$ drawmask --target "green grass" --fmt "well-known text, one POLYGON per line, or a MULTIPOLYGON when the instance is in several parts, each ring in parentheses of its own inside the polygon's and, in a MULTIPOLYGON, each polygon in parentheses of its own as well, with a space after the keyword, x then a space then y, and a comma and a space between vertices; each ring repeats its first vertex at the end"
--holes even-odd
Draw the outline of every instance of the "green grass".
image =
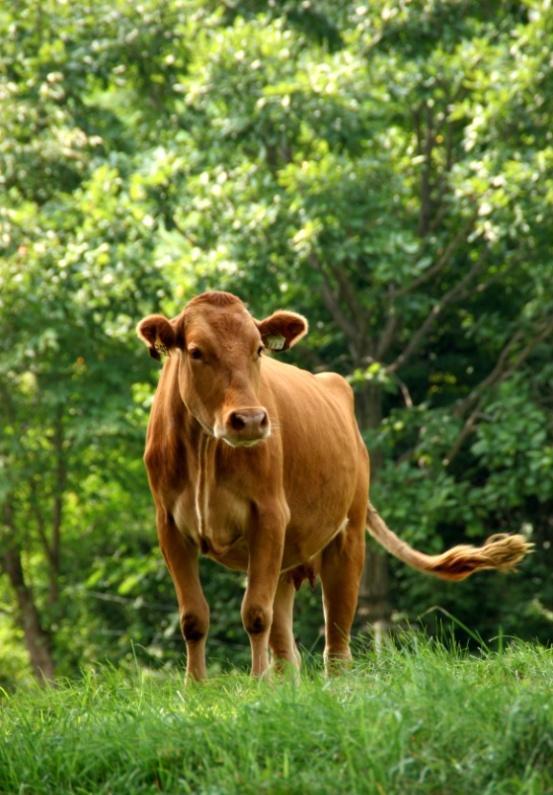
POLYGON ((264 793, 418 793, 480 795, 487 793, 553 793, 553 653, 542 647, 517 644, 500 653, 475 657, 455 652, 413 636, 400 647, 390 646, 378 656, 363 656, 347 674, 327 682, 317 671, 305 671, 298 686, 289 679, 257 683, 240 674, 222 675, 203 685, 183 690, 180 677, 137 672, 132 676, 104 668, 86 673, 80 681, 45 691, 33 687, 0 698, 0 793, 115 793, 264 793))

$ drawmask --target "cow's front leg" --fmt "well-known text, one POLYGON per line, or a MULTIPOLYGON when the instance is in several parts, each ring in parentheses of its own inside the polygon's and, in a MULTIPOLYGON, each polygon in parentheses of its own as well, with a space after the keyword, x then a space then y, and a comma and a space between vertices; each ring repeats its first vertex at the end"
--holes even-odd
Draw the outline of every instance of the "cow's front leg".
POLYGON ((249 549, 248 580, 241 610, 242 621, 250 639, 252 662, 251 672, 253 676, 260 677, 267 671, 269 663, 268 647, 273 615, 273 604, 280 574, 284 542, 285 529, 287 521, 286 511, 277 508, 258 512, 257 520, 248 538, 249 549))
POLYGON ((170 516, 166 517, 158 517, 158 533, 160 545, 173 581, 178 601, 181 630, 185 641, 187 653, 186 681, 203 679, 206 675, 205 649, 209 624, 209 608, 200 583, 198 553, 198 548, 181 534, 170 516))

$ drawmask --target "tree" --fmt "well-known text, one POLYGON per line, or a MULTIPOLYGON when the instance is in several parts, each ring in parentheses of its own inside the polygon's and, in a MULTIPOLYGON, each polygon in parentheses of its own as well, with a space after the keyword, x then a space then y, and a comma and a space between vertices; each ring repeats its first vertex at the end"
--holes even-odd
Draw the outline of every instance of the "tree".
MULTIPOLYGON (((4 344, 0 365, 2 435, 0 441, 0 591, 7 615, 17 618, 37 672, 74 671, 84 655, 120 659, 132 638, 141 638, 149 665, 164 662, 159 650, 175 633, 170 592, 154 542, 150 504, 140 460, 141 438, 156 372, 135 344, 133 326, 147 311, 177 312, 194 293, 208 287, 228 288, 244 298, 259 317, 282 305, 305 313, 311 321, 311 334, 290 358, 309 369, 336 369, 351 380, 375 472, 372 498, 399 532, 429 551, 494 530, 526 530, 537 542, 539 552, 507 590, 500 578, 451 590, 387 563, 370 547, 362 608, 365 621, 415 615, 419 605, 439 603, 482 632, 510 631, 550 638, 552 593, 547 577, 552 537, 553 450, 551 421, 551 276, 547 212, 552 200, 550 41, 553 13, 546 3, 409 2, 260 4, 255 0, 223 6, 204 0, 148 0, 135 9, 124 2, 85 4, 9 2, 0 15, 1 206, 0 327, 4 344)), ((222 608, 240 599, 231 575, 213 570, 209 587, 222 608)), ((239 631, 227 609, 213 632, 222 652, 239 631)), ((300 625, 315 638, 318 621, 300 610, 300 625)))
MULTIPOLYGON (((0 267, 0 327, 4 344, 0 373, 3 430, 0 445, 2 523, 0 564, 16 595, 18 621, 22 626, 33 669, 39 677, 51 679, 55 669, 53 635, 68 613, 60 592, 69 568, 68 535, 75 553, 87 514, 79 502, 85 496, 92 500, 90 484, 129 477, 129 454, 140 457, 141 433, 131 422, 131 384, 146 378, 146 368, 133 347, 134 326, 146 296, 165 296, 164 276, 151 264, 150 218, 131 201, 124 171, 132 162, 132 153, 122 152, 118 166, 97 160, 97 153, 119 143, 120 126, 84 102, 83 90, 92 93, 106 72, 87 73, 86 64, 76 61, 83 38, 92 52, 94 26, 89 18, 67 17, 67 11, 53 3, 38 20, 36 7, 29 3, 24 14, 3 18, 7 44, 3 62, 3 117, 6 129, 3 150, 3 261, 0 267)), ((108 59, 103 69, 112 69, 108 59)))

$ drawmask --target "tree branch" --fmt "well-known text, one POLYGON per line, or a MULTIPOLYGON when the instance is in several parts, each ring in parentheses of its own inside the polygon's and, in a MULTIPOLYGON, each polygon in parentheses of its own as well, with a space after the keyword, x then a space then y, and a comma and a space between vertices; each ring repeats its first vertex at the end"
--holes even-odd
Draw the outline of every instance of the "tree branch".
POLYGON ((51 563, 51 547, 46 532, 44 517, 40 509, 39 502, 37 495, 36 480, 33 476, 29 480, 30 500, 29 500, 36 520, 37 530, 40 540, 44 548, 47 558, 51 563))
POLYGON ((414 405, 410 392, 407 386, 400 378, 396 376, 397 382, 404 401, 405 407, 411 409, 414 405))
POLYGON ((458 403, 453 412, 457 416, 462 417, 470 406, 479 400, 480 396, 486 389, 494 384, 505 370, 508 357, 514 347, 521 338, 523 334, 522 329, 518 328, 504 346, 499 355, 495 365, 491 371, 463 400, 458 403))
POLYGON ((344 313, 336 296, 330 287, 327 280, 327 275, 318 257, 312 252, 308 258, 311 266, 322 276, 321 285, 321 295, 326 306, 336 323, 344 333, 350 344, 350 349, 352 354, 356 359, 359 355, 358 344, 358 329, 344 313))
POLYGON ((426 118, 426 127, 423 144, 420 125, 418 129, 418 136, 419 150, 424 158, 424 163, 421 176, 420 185, 420 210, 418 230, 420 237, 426 237, 428 232, 432 213, 432 187, 431 183, 432 167, 432 156, 435 140, 433 125, 433 115, 430 105, 426 104, 424 109, 426 118))
POLYGON ((446 247, 442 251, 434 265, 429 268, 412 282, 408 285, 400 289, 392 290, 390 298, 393 301, 410 293, 431 279, 444 269, 448 265, 461 244, 465 242, 477 216, 475 212, 459 229, 457 233, 446 247))
POLYGON ((393 343, 400 324, 396 310, 393 304, 390 301, 387 322, 380 336, 377 341, 376 348, 376 358, 380 360, 384 357, 393 343))
POLYGON ((471 404, 475 404, 456 439, 444 459, 444 465, 449 466, 459 453, 465 441, 473 431, 481 414, 481 406, 487 389, 500 383, 508 378, 513 372, 519 368, 530 355, 538 344, 548 337, 553 331, 553 318, 543 324, 537 332, 508 364, 508 356, 522 336, 522 332, 519 328, 512 336, 501 351, 495 366, 490 373, 456 408, 454 413, 461 416, 471 404))
POLYGON ((61 529, 63 518, 63 503, 67 478, 66 463, 63 450, 64 444, 63 410, 60 404, 56 408, 53 443, 56 464, 55 471, 55 489, 52 522, 52 533, 50 562, 51 566, 50 575, 50 602, 55 603, 58 599, 58 577, 60 569, 61 535, 61 529))
POLYGON ((386 372, 390 374, 394 373, 407 362, 420 346, 426 336, 445 308, 451 304, 462 295, 474 277, 483 268, 483 259, 474 264, 467 274, 434 305, 422 324, 412 337, 409 343, 400 355, 386 368, 386 372))
POLYGON ((468 436, 473 432, 480 414, 480 400, 475 408, 468 417, 455 441, 446 455, 443 462, 445 467, 449 466, 458 454, 468 436))
POLYGON ((337 284, 340 296, 344 304, 347 305, 353 317, 359 338, 368 335, 367 317, 357 297, 356 293, 347 277, 343 268, 329 264, 329 268, 337 284))

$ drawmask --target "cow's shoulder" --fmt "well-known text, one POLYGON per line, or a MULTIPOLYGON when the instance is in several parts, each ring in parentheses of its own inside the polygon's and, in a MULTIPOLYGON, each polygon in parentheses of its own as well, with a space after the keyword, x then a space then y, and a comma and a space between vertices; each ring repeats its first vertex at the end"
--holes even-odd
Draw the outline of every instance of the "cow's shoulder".
POLYGON ((341 398, 347 401, 352 407, 354 402, 354 394, 352 388, 345 378, 334 372, 326 371, 315 374, 315 377, 322 386, 334 394, 337 398, 341 398))
POLYGON ((277 398, 281 411, 294 402, 298 402, 304 411, 309 406, 314 407, 321 401, 327 405, 329 401, 334 405, 338 404, 348 410, 353 409, 354 401, 352 389, 346 380, 338 374, 333 372, 323 372, 315 374, 292 365, 267 357, 263 372, 268 376, 267 383, 270 393, 277 398))

